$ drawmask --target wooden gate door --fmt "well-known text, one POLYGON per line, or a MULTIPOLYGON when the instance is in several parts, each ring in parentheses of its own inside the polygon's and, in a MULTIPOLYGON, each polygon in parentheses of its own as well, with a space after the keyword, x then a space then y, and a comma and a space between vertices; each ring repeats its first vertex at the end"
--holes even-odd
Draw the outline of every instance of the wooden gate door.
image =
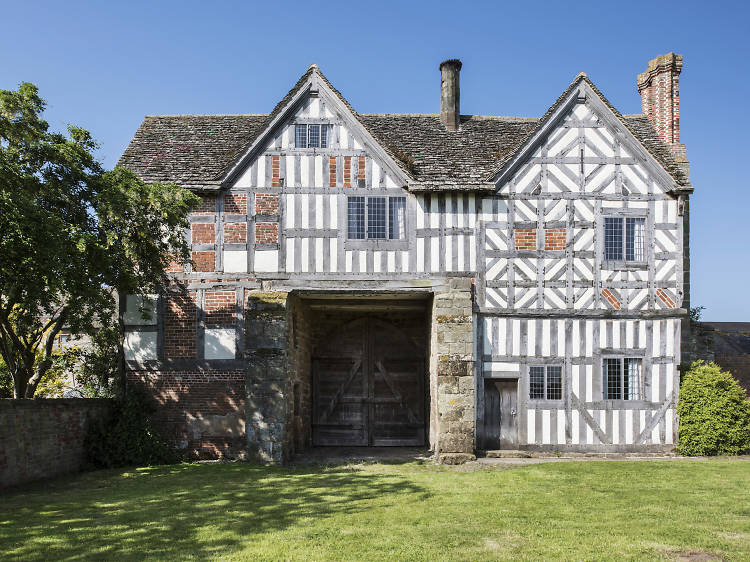
POLYGON ((484 433, 483 446, 485 450, 504 449, 515 449, 518 443, 517 426, 517 394, 518 382, 515 378, 508 380, 485 380, 484 393, 485 400, 484 405, 484 433))
POLYGON ((318 348, 313 359, 313 444, 319 446, 325 445, 348 446, 422 446, 425 442, 424 381, 424 356, 401 331, 391 324, 374 318, 364 318, 345 325, 323 345, 318 348))

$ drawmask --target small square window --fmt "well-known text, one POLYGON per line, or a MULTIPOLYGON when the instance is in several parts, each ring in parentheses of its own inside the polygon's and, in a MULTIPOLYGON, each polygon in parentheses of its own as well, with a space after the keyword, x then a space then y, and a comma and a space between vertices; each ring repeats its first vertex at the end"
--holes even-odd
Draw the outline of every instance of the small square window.
POLYGON ((604 397, 608 400, 641 400, 643 397, 642 374, 642 360, 639 358, 605 358, 603 364, 603 377, 604 397))
POLYGON ((295 146, 298 148, 327 148, 328 132, 328 125, 324 124, 297 124, 295 127, 295 146))
POLYGON ((533 366, 529 367, 529 399, 536 400, 562 400, 562 366, 551 366, 533 366))
POLYGON ((361 240, 365 239, 376 240, 401 240, 406 238, 406 197, 371 196, 367 197, 359 196, 348 197, 348 238, 352 240, 361 240))
POLYGON ((604 217, 604 261, 645 262, 645 217, 604 217))

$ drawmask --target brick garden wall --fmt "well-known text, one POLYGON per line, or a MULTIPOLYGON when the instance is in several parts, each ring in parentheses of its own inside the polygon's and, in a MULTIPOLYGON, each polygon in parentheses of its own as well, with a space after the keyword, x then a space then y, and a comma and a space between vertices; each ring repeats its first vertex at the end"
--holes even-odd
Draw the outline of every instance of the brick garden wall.
POLYGON ((46 399, 24 400, 2 399, 0 403, 0 488, 53 477, 82 470, 85 465, 84 441, 90 422, 107 415, 113 403, 106 399, 46 399))

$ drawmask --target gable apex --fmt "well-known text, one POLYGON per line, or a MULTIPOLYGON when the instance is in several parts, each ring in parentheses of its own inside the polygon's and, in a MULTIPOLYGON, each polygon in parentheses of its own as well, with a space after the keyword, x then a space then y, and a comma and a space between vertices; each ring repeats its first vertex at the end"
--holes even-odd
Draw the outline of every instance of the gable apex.
POLYGON ((615 131, 619 131, 626 145, 660 180, 670 191, 674 189, 690 189, 686 179, 677 165, 670 166, 672 159, 667 147, 652 138, 650 126, 637 116, 630 116, 626 119, 608 100, 584 72, 579 72, 571 83, 539 120, 536 127, 519 147, 499 163, 495 170, 487 179, 497 186, 505 182, 512 174, 559 123, 573 106, 580 103, 586 103, 615 131))
POLYGON ((373 137, 359 118, 357 113, 348 101, 327 79, 316 63, 312 63, 288 93, 277 104, 267 118, 259 134, 249 141, 236 155, 233 161, 227 168, 221 179, 222 184, 229 184, 236 180, 247 165, 265 145, 267 141, 286 120, 291 117, 308 96, 324 96, 335 108, 345 123, 362 137, 365 145, 405 187, 410 179, 409 175, 394 157, 373 137))

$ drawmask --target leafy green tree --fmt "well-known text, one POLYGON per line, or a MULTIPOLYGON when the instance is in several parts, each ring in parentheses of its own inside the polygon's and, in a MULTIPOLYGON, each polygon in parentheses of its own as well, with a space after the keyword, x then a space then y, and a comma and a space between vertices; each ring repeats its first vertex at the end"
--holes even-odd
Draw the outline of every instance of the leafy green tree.
POLYGON ((51 132, 41 116, 45 106, 34 84, 22 83, 16 91, 0 90, 0 284, 0 353, 13 379, 13 396, 32 399, 41 380, 54 363, 54 340, 64 325, 74 333, 95 334, 104 319, 112 318, 115 310, 114 294, 143 294, 155 292, 165 278, 165 269, 174 259, 189 260, 189 249, 183 236, 189 210, 197 203, 197 197, 179 186, 144 182, 124 168, 105 171, 93 154, 97 146, 88 131, 71 125, 66 134, 51 132))
POLYGON ((724 371, 716 364, 696 360, 682 378, 677 410, 680 421, 678 451, 683 455, 693 456, 702 455, 735 455, 750 452, 750 403, 744 390, 729 372, 724 371))

